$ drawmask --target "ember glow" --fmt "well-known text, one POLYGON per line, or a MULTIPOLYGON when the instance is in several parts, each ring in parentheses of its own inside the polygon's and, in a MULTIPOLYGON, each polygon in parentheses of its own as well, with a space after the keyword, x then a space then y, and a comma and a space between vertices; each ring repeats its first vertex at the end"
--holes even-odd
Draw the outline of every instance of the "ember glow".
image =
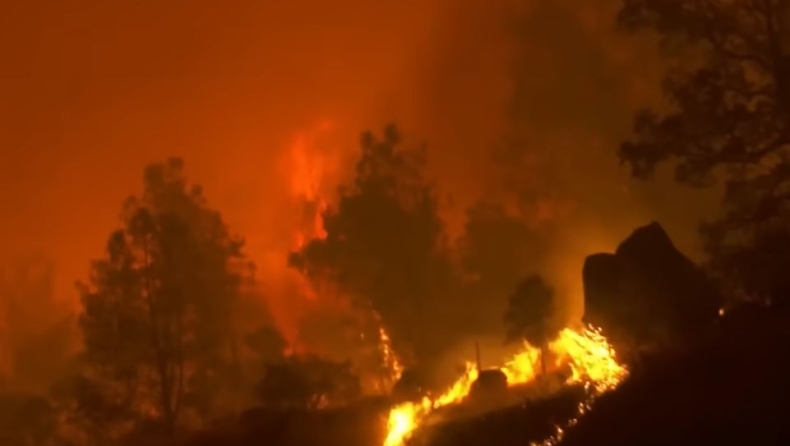
POLYGON ((403 371, 403 367, 393 349, 391 344, 391 340, 383 326, 379 328, 379 349, 386 368, 390 373, 390 379, 391 383, 397 382, 401 376, 403 371))
MULTIPOLYGON (((567 384, 584 383, 587 391, 587 398, 581 403, 576 417, 569 424, 575 424, 576 420, 588 410, 595 399, 602 394, 617 387, 627 376, 627 370, 616 361, 614 350, 598 329, 589 327, 579 330, 565 328, 549 346, 555 358, 554 367, 569 365, 573 373, 568 379, 567 384)), ((406 402, 395 407, 389 412, 387 436, 384 441, 383 446, 402 446, 423 423, 427 415, 441 407, 462 402, 467 396, 478 374, 476 367, 469 361, 464 374, 445 393, 434 398, 427 396, 418 402, 406 402)), ((505 362, 500 369, 507 376, 509 387, 533 381, 537 375, 540 350, 525 343, 524 349, 505 362)), ((555 434, 543 443, 547 446, 555 444, 562 436, 565 427, 557 426, 555 434)))

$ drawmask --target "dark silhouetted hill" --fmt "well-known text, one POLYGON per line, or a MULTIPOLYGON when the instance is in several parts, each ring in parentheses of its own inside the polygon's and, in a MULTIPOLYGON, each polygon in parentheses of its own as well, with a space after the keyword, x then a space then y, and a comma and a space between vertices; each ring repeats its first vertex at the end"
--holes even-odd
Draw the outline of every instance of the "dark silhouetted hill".
POLYGON ((676 445, 715 445, 738 444, 751 446, 789 444, 787 419, 790 414, 790 382, 787 374, 790 363, 790 316, 758 307, 743 307, 722 318, 715 334, 698 346, 660 359, 656 358, 643 365, 617 390, 600 398, 592 410, 567 435, 561 446, 676 445))
POLYGON ((554 432, 554 426, 563 423, 575 414, 579 403, 583 399, 584 390, 580 387, 568 387, 550 397, 526 402, 522 404, 491 411, 480 415, 456 419, 427 430, 424 436, 417 437, 415 444, 427 446, 522 446, 549 438, 554 432))

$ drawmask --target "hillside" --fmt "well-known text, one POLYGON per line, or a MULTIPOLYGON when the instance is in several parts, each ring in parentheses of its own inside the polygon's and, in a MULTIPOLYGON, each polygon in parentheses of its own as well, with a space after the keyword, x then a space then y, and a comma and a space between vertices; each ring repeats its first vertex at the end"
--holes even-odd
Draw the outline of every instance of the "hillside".
POLYGON ((787 368, 790 363, 790 317, 766 309, 742 308, 724 317, 715 335, 698 346, 663 358, 650 360, 617 390, 600 398, 592 411, 570 430, 561 444, 565 446, 630 445, 730 444, 761 445, 785 444, 789 437, 785 421, 790 413, 790 382, 787 378, 787 368))

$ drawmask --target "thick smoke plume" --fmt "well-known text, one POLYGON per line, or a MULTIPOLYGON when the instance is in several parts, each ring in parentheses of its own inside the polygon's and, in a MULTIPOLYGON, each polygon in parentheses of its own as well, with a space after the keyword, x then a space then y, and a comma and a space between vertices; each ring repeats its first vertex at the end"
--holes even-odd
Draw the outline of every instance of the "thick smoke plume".
MULTIPOLYGON (((314 219, 334 199, 337 186, 350 179, 359 133, 394 120, 412 142, 428 144, 429 176, 435 180, 450 241, 462 237, 468 209, 480 202, 497 204, 538 233, 544 245, 523 266, 544 274, 567 305, 564 311, 571 320, 581 314, 580 273, 584 255, 614 248, 636 225, 658 218, 683 250, 699 257, 695 228, 700 218, 716 210, 711 194, 682 194, 665 178, 648 185, 633 185, 615 159, 616 144, 628 133, 631 113, 640 105, 661 101, 654 44, 618 36, 612 23, 619 1, 513 0, 370 2, 360 1, 235 2, 221 5, 201 0, 87 5, 81 8, 55 4, 40 9, 18 1, 0 19, 8 38, 0 42, 10 73, 0 89, 0 146, 0 199, 2 258, 12 260, 36 249, 46 252, 57 264, 54 294, 78 309, 72 283, 86 274, 89 260, 101 251, 107 232, 116 225, 120 200, 140 188, 140 174, 147 163, 175 154, 186 159, 190 180, 202 184, 212 205, 221 210, 234 231, 244 236, 275 321, 289 339, 296 339, 300 322, 318 299, 286 265, 287 255, 307 238, 321 236, 314 219)), ((489 305, 503 306, 507 296, 497 291, 489 305)))

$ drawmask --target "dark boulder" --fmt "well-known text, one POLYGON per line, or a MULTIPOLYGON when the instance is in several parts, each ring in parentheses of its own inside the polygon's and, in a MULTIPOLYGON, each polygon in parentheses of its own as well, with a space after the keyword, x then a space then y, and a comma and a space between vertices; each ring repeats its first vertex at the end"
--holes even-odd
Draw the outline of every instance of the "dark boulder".
POLYGON ((508 392, 508 380, 506 375, 499 369, 491 369, 481 371, 471 387, 469 395, 470 402, 483 404, 494 403, 507 398, 508 392))
POLYGON ((428 387, 428 381, 423 371, 414 369, 405 369, 400 378, 393 387, 392 392, 392 398, 394 402, 399 403, 407 401, 419 401, 427 393, 428 387))
POLYGON ((585 320, 602 328, 616 344, 630 343, 632 347, 666 345, 705 333, 717 318, 721 303, 715 289, 703 271, 677 249, 661 226, 655 222, 635 230, 619 247, 614 254, 594 254, 586 259, 583 270, 583 278, 585 298, 585 320))

